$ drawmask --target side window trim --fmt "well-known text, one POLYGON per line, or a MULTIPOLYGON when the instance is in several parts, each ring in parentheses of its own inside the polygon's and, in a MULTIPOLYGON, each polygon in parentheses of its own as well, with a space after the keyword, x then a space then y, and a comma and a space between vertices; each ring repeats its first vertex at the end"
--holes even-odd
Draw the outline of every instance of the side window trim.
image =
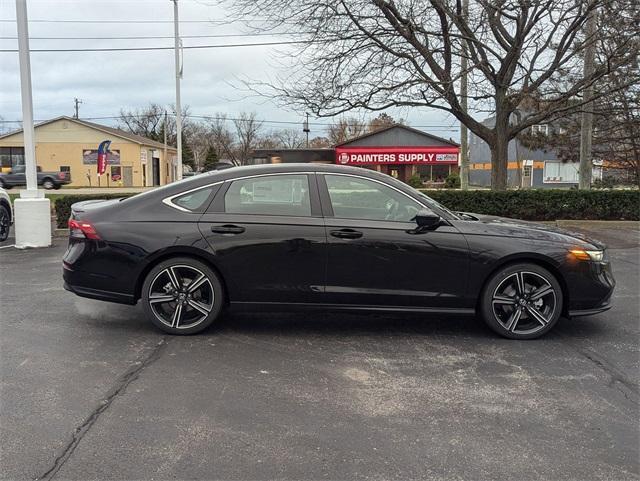
MULTIPOLYGON (((327 183, 326 182, 325 175, 350 177, 366 181, 370 181, 384 186, 396 191, 423 208, 432 212, 433 210, 415 198, 407 194, 394 186, 378 180, 363 176, 352 174, 329 172, 317 172, 318 182, 320 190, 320 195, 324 217, 335 217, 327 183)), ((367 221, 372 219, 357 219, 360 220, 367 221)), ((396 222, 394 221, 380 221, 383 222, 396 222)), ((352 221, 356 219, 348 219, 352 221)))
POLYGON ((200 213, 206 212, 213 198, 220 189, 215 187, 222 185, 225 181, 219 181, 214 183, 213 183, 202 186, 197 187, 189 190, 180 192, 178 193, 162 199, 162 203, 172 208, 183 212, 190 213, 200 213), (190 210, 178 205, 173 203, 173 199, 207 188, 212 188, 212 192, 210 194, 211 198, 203 203, 203 208, 196 210, 190 210))

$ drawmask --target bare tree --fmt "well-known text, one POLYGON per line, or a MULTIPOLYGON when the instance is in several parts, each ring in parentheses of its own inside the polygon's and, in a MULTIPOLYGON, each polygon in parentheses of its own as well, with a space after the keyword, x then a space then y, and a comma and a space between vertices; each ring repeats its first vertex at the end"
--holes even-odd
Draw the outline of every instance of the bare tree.
POLYGON ((463 15, 461 0, 235 0, 236 13, 246 18, 259 16, 265 19, 262 29, 285 27, 307 42, 292 56, 296 62, 276 84, 252 83, 254 89, 262 91, 267 87, 290 106, 304 108, 319 116, 331 116, 360 109, 381 110, 394 106, 435 108, 449 112, 489 145, 492 155, 492 188, 505 190, 507 183, 507 149, 509 141, 531 126, 565 114, 572 99, 582 101, 582 92, 596 81, 606 78, 635 57, 632 41, 638 34, 636 0, 474 0, 469 2, 469 14, 463 15), (584 36, 583 27, 594 10, 609 11, 603 7, 616 3, 616 16, 636 19, 629 29, 616 32, 619 41, 613 44, 603 35, 598 35, 598 41, 612 45, 604 60, 587 77, 581 76, 583 51, 596 39, 584 36), (470 107, 468 112, 462 108, 459 87, 461 74, 460 57, 467 57, 470 107), (492 126, 483 124, 471 114, 485 111, 493 116, 492 126), (526 103, 537 108, 525 110, 515 124, 513 113, 526 103))
POLYGON ((210 138, 210 146, 215 152, 218 159, 228 159, 234 162, 237 162, 237 158, 235 148, 235 143, 234 134, 228 126, 228 121, 225 114, 217 114, 213 117, 205 119, 207 127, 208 134, 210 138))
MULTIPOLYGON (((177 139, 176 125, 175 118, 176 114, 174 105, 166 107, 151 102, 148 106, 142 108, 127 110, 121 109, 117 123, 119 128, 126 131, 152 139, 159 142, 163 142, 164 138, 164 130, 167 129, 167 141, 169 145, 176 145, 177 139), (165 111, 167 114, 165 123, 165 111)), ((185 105, 182 109, 182 120, 183 132, 188 132, 191 123, 189 120, 189 107, 185 105)))
POLYGON ((312 148, 327 148, 331 147, 331 143, 329 139, 327 137, 319 136, 318 136, 311 139, 310 139, 309 143, 309 147, 312 148))
POLYGON ((301 131, 294 129, 283 129, 275 132, 275 137, 278 143, 282 148, 289 149, 297 149, 305 147, 306 141, 303 136, 301 131))
POLYGON ((236 129, 238 160, 241 164, 246 164, 250 157, 253 150, 255 149, 262 123, 256 119, 256 113, 250 113, 242 112, 237 119, 234 120, 235 129, 236 129))
POLYGON ((202 122, 191 122, 184 134, 186 143, 190 146, 193 156, 195 170, 200 170, 204 165, 205 159, 211 147, 212 139, 206 124, 202 122))
POLYGON ((354 117, 347 117, 339 120, 327 128, 327 136, 331 145, 336 145, 360 136, 368 132, 367 124, 364 122, 354 117))
POLYGON ((403 124, 403 119, 396 120, 388 114, 383 112, 376 117, 370 120, 368 124, 368 130, 371 132, 387 127, 397 124, 403 124))

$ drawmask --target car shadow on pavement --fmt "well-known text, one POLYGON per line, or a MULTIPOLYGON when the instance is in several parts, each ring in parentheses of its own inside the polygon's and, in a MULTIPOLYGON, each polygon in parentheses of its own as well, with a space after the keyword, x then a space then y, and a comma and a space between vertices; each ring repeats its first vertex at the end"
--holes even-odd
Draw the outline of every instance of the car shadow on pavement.
MULTIPOLYGON (((227 311, 209 328, 195 337, 214 337, 218 335, 241 334, 247 336, 266 336, 303 337, 307 335, 326 337, 372 337, 399 336, 452 337, 482 339, 500 339, 478 317, 466 316, 408 313, 358 313, 325 311, 301 312, 270 312, 252 313, 227 311)), ((85 325, 104 331, 118 330, 138 334, 163 334, 148 321, 140 305, 128 306, 106 303, 77 298, 74 303, 78 316, 85 325)), ((554 340, 570 338, 596 338, 607 333, 607 322, 600 315, 588 318, 560 319, 557 328, 546 334, 545 339, 554 340)))

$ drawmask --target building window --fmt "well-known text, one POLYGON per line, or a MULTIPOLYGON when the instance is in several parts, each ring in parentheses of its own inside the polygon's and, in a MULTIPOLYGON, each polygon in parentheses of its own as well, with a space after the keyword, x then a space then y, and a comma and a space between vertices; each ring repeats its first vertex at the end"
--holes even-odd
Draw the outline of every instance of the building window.
POLYGON ((69 172, 71 171, 70 166, 60 166, 60 172, 69 172))
POLYGON ((122 180, 121 171, 121 166, 111 166, 111 180, 116 182, 122 180))
POLYGON ((19 166, 24 166, 24 147, 0 147, 0 167, 13 169, 19 166))
POLYGON ((564 162, 558 161, 545 161, 544 166, 543 178, 545 183, 578 183, 578 171, 579 163, 564 162))
POLYGON ((531 127, 531 131, 533 135, 539 134, 542 135, 548 135, 549 131, 549 126, 546 124, 536 124, 531 127))

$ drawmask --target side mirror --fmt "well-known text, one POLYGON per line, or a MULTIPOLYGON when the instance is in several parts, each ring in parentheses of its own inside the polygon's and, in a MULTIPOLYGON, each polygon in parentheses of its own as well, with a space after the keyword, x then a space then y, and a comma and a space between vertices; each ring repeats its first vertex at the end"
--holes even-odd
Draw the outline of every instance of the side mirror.
POLYGON ((418 212, 414 218, 415 221, 419 229, 428 229, 433 228, 439 225, 441 221, 441 217, 431 211, 425 209, 418 212))

